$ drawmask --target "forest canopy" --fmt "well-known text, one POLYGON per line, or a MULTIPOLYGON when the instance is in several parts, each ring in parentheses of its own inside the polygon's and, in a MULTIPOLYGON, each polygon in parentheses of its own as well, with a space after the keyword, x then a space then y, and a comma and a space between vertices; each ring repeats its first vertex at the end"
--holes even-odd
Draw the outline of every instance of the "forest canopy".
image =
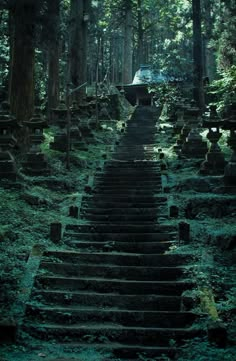
MULTIPOLYGON (((2 96, 10 100, 12 113, 19 119, 28 119, 32 114, 35 104, 40 105, 47 109, 57 106, 60 98, 64 96, 68 81, 74 88, 84 83, 92 84, 96 82, 113 84, 130 83, 141 64, 150 64, 153 68, 171 75, 184 78, 194 82, 194 76, 199 86, 204 78, 212 82, 216 80, 214 92, 219 94, 218 100, 222 102, 220 93, 221 79, 228 84, 229 74, 232 79, 223 103, 232 101, 230 94, 235 88, 235 73, 234 68, 236 53, 236 6, 234 1, 208 0, 133 0, 129 1, 121 0, 88 0, 84 1, 72 0, 0 0, 0 27, 2 35, 0 41, 0 83, 2 96)), ((78 101, 85 90, 82 89, 77 95, 78 101)))

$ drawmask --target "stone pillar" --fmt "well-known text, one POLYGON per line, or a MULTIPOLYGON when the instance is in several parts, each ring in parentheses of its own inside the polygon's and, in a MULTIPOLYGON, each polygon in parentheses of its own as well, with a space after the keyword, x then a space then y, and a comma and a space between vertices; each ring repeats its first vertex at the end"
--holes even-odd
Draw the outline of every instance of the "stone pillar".
POLYGON ((50 144, 50 148, 57 151, 66 152, 67 150, 67 108, 65 102, 61 100, 59 105, 57 108, 53 109, 52 110, 53 117, 56 128, 56 132, 54 136, 54 141, 50 144))
POLYGON ((50 171, 48 167, 47 161, 45 159, 44 155, 41 151, 40 147, 44 139, 43 129, 47 126, 47 123, 42 117, 36 109, 34 116, 28 121, 25 121, 24 124, 29 130, 29 135, 30 149, 26 156, 26 161, 22 162, 23 168, 23 173, 24 173, 30 176, 46 176, 50 175, 50 171))
POLYGON ((17 173, 15 159, 11 152, 12 149, 15 145, 17 141, 13 134, 13 132, 16 127, 16 119, 9 114, 9 107, 7 102, 3 102, 1 106, 0 119, 0 180, 5 179, 13 181, 16 181, 16 177, 17 173))
POLYGON ((203 119, 203 127, 208 128, 208 132, 207 137, 211 144, 209 149, 206 155, 206 159, 201 165, 200 171, 199 173, 203 175, 220 175, 224 174, 224 170, 226 163, 224 156, 218 144, 218 142, 223 134, 220 131, 220 127, 224 124, 217 114, 215 106, 212 106, 211 109, 209 119, 203 119))
POLYGON ((226 119, 224 121, 224 129, 230 130, 230 134, 228 140, 228 144, 231 149, 232 149, 233 153, 229 162, 226 166, 224 172, 224 182, 226 186, 226 187, 230 187, 234 189, 235 192, 236 190, 236 103, 234 104, 233 104, 230 110, 230 116, 226 119))

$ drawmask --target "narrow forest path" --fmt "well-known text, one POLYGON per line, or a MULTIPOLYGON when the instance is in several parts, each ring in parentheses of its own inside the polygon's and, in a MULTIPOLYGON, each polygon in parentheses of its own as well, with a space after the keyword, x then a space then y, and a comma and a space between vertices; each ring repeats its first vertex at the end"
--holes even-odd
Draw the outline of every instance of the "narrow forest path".
POLYGON ((155 117, 150 107, 138 107, 129 122, 126 131, 113 155, 113 160, 107 161, 103 170, 96 173, 93 193, 83 197, 80 215, 84 220, 76 225, 67 225, 63 240, 68 246, 65 251, 57 250, 47 250, 43 255, 36 277, 34 286, 23 323, 24 331, 36 338, 78 348, 86 346, 113 351, 116 357, 126 360, 137 359, 143 352, 148 358, 168 354, 172 359, 179 343, 193 334, 191 326, 197 315, 183 307, 182 292, 195 286, 188 278, 185 271, 191 266, 192 256, 187 254, 173 254, 165 252, 177 241, 176 229, 166 223, 167 213, 167 199, 162 190, 162 181, 159 160, 153 159, 152 146, 155 142, 158 130, 155 117))

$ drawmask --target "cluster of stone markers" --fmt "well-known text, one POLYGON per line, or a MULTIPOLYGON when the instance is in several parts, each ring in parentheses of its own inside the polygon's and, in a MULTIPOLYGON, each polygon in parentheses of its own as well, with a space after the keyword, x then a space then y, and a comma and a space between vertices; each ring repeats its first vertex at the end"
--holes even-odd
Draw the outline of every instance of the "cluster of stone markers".
POLYGON ((200 117, 200 110, 192 103, 182 99, 182 100, 177 103, 172 121, 174 122, 174 135, 177 135, 176 143, 174 146, 175 151, 181 156, 179 157, 203 159, 200 169, 200 175, 220 175, 224 176, 224 182, 227 187, 234 186, 236 183, 236 109, 233 105, 226 119, 221 119, 217 113, 215 106, 211 106, 209 112, 200 117), (233 152, 231 159, 227 164, 223 153, 218 143, 222 135, 220 129, 228 130, 230 133, 228 139, 228 144, 233 152), (209 140, 210 144, 209 150, 207 147, 207 143, 203 139, 200 133, 200 128, 204 128, 208 129, 207 139, 209 140))
MULTIPOLYGON (((61 101, 59 105, 56 109, 52 109, 52 120, 49 125, 40 112, 39 108, 35 108, 35 113, 33 117, 27 121, 24 121, 21 125, 10 113, 10 107, 8 102, 4 101, 0 107, 0 180, 16 181, 19 174, 14 155, 17 144, 17 138, 24 128, 24 132, 28 134, 28 140, 29 148, 27 152, 24 156, 24 161, 22 162, 20 172, 29 176, 49 176, 51 173, 46 159, 41 149, 41 145, 44 141, 44 129, 48 127, 54 127, 54 140, 50 144, 50 148, 62 152, 66 152, 68 147, 68 111, 65 102, 61 101)), ((75 101, 70 108, 70 125, 69 146, 70 150, 86 150, 89 144, 94 142, 94 131, 97 126, 94 114, 96 105, 94 99, 87 97, 85 101, 78 106, 75 101)), ((104 111, 104 107, 108 104, 100 101, 99 114, 104 111)))
MULTIPOLYGON (((55 234, 56 230, 52 230, 51 236, 54 241, 60 241, 61 249, 49 249, 44 252, 35 277, 34 286, 29 300, 26 304, 26 311, 21 328, 32 337, 59 344, 63 347, 80 349, 84 347, 90 347, 105 351, 110 351, 123 360, 138 360, 140 353, 149 358, 164 355, 174 356, 185 339, 190 338, 202 331, 190 328, 197 316, 192 310, 195 300, 184 291, 193 289, 196 285, 185 273, 194 267, 192 254, 173 254, 166 252, 179 241, 175 227, 168 223, 167 197, 162 188, 161 161, 155 158, 155 150, 158 127, 156 123, 158 116, 151 107, 138 107, 129 121, 123 135, 114 150, 112 159, 104 162, 88 185, 80 203, 70 208, 70 215, 79 220, 66 226, 62 239, 55 234)), ((186 237, 183 228, 179 236, 186 237)), ((172 215, 177 211, 173 208, 172 215)))

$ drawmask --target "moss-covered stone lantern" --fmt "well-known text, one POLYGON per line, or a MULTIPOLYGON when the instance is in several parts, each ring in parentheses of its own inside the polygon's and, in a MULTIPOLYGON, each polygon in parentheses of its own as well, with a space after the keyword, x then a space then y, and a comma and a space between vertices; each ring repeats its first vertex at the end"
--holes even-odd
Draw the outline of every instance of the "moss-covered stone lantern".
POLYGON ((201 165, 200 174, 205 175, 220 175, 224 174, 224 170, 226 163, 225 159, 220 147, 219 148, 218 142, 222 136, 222 134, 220 131, 220 127, 223 126, 223 121, 218 115, 215 106, 211 106, 210 111, 209 118, 204 118, 202 126, 208 129, 207 139, 210 141, 210 147, 206 155, 206 159, 201 165))
POLYGON ((12 148, 16 145, 17 141, 13 134, 16 127, 16 119, 9 114, 9 107, 6 102, 1 103, 0 120, 0 180, 5 179, 9 180, 16 181, 16 177, 17 173, 15 160, 11 152, 12 148))
POLYGON ((83 139, 81 131, 79 126, 80 124, 80 120, 79 113, 80 115, 80 110, 78 106, 76 101, 73 101, 70 109, 71 113, 71 121, 70 134, 71 144, 71 148, 84 149, 86 146, 85 142, 83 139))
POLYGON ((47 126, 47 122, 42 117, 36 109, 34 116, 28 121, 23 122, 29 131, 29 135, 30 149, 26 156, 26 160, 23 164, 23 173, 24 173, 30 176, 48 176, 50 173, 47 163, 43 154, 40 147, 44 140, 44 136, 43 131, 47 126))
POLYGON ((224 121, 224 129, 229 130, 230 134, 227 142, 231 149, 232 149, 233 153, 230 160, 226 166, 224 172, 224 181, 226 186, 229 187, 233 187, 235 191, 236 189, 236 104, 233 104, 231 108, 230 116, 226 119, 224 121))
POLYGON ((67 148, 67 114, 68 112, 67 107, 64 101, 62 100, 57 108, 53 109, 53 111, 55 122, 56 129, 55 130, 54 141, 50 144, 50 148, 57 151, 66 152, 67 148))
POLYGON ((192 158, 203 159, 204 159, 208 149, 207 148, 207 142, 204 142, 199 130, 201 119, 200 113, 201 114, 199 107, 193 106, 188 110, 188 120, 187 120, 189 132, 186 137, 183 141, 181 152, 184 156, 192 158))

